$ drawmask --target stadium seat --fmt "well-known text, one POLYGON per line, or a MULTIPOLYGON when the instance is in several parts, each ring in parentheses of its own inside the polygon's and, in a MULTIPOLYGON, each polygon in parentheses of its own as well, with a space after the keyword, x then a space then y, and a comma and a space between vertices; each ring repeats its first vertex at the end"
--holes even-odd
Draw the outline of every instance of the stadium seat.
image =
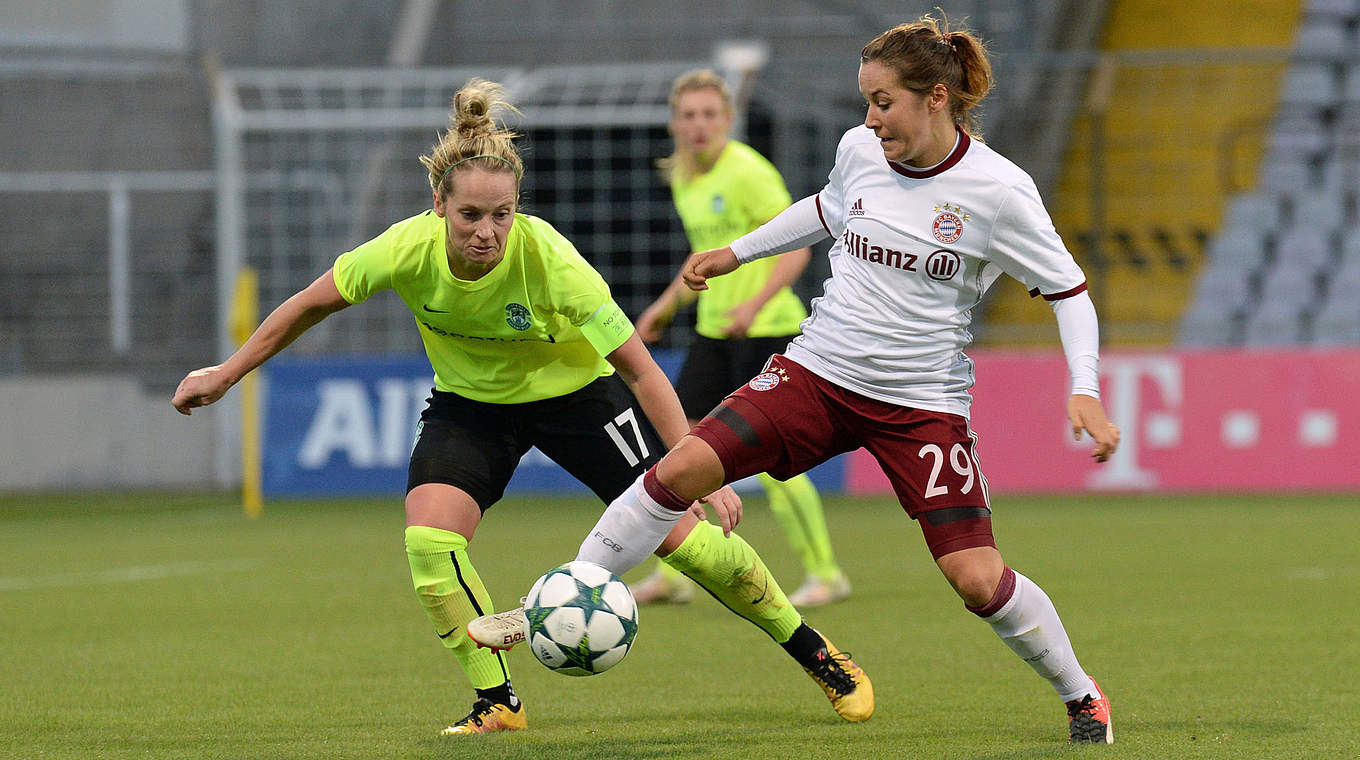
POLYGON ((1267 163, 1285 159, 1310 159, 1326 153, 1331 149, 1332 138, 1329 130, 1318 118, 1310 114, 1283 114, 1275 125, 1268 140, 1267 163))
POLYGON ((1360 184, 1360 161, 1347 156, 1335 154, 1322 165, 1322 179, 1321 186, 1328 192, 1344 198, 1348 194, 1354 195, 1360 184))
POLYGON ((1347 222, 1346 197, 1340 193, 1324 190, 1312 190, 1291 194, 1290 201, 1291 210, 1289 226, 1300 230, 1311 229, 1316 235, 1328 235, 1342 228, 1347 222))
POLYGON ((1265 240, 1265 232, 1246 227, 1231 226, 1227 228, 1208 245, 1208 257, 1213 266, 1233 267, 1249 272, 1259 267, 1265 262, 1267 255, 1265 240))
POLYGON ((1252 230, 1262 232, 1272 232, 1282 225, 1282 210, 1279 196, 1262 192, 1238 194, 1229 200, 1223 226, 1224 232, 1252 230))
POLYGON ((1203 271, 1196 282, 1193 296, 1195 305, 1205 304, 1224 312, 1238 310, 1251 301, 1252 281, 1252 271, 1233 262, 1224 263, 1215 261, 1203 271))
POLYGON ((1339 268, 1344 269, 1351 267, 1360 267, 1360 224, 1343 229, 1340 236, 1340 251, 1339 268))
POLYGON ((1306 19, 1300 26, 1295 39, 1295 56, 1304 60, 1342 60, 1349 55, 1351 44, 1350 35, 1344 20, 1325 16, 1314 16, 1306 19))
POLYGON ((1360 104, 1360 61, 1353 61, 1348 66, 1344 78, 1344 82, 1341 94, 1342 100, 1348 103, 1360 104))
POLYGON ((1319 230, 1317 226, 1308 224, 1300 225, 1296 224, 1281 230, 1275 238, 1275 266, 1280 267, 1287 266, 1291 268, 1317 272, 1330 265, 1334 257, 1334 248, 1332 242, 1332 232, 1319 230))
POLYGON ((1278 261, 1261 275, 1258 301, 1263 309, 1273 306, 1288 306, 1297 309, 1315 307, 1320 295, 1317 286, 1317 270, 1291 261, 1278 261))
POLYGON ((1304 192, 1315 185, 1314 173, 1308 161, 1298 157, 1287 157, 1267 162, 1261 169, 1260 188, 1271 193, 1280 194, 1304 192))
POLYGON ((1345 261, 1340 265, 1326 274, 1324 279, 1327 294, 1326 302, 1330 303, 1336 301, 1354 301, 1360 304, 1360 298, 1355 297, 1360 291, 1360 260, 1345 261))
POLYGON ((1235 311, 1223 309, 1219 305, 1200 301, 1186 311, 1181 320, 1178 341, 1182 345, 1196 347, 1209 347, 1231 345, 1237 342, 1236 333, 1240 320, 1235 311))
POLYGON ((1292 65, 1286 77, 1280 100, 1283 108, 1301 108, 1314 112, 1333 106, 1338 96, 1338 84, 1330 64, 1313 62, 1299 62, 1292 65))
POLYGON ((1355 299, 1353 292, 1332 298, 1325 302, 1312 321, 1312 343, 1319 345, 1351 345, 1360 344, 1360 299, 1355 299))
POLYGON ((1301 344, 1303 337, 1304 311, 1297 305, 1266 301, 1261 307, 1249 315, 1245 321, 1243 344, 1252 347, 1259 347, 1301 344))
POLYGON ((1360 18, 1360 0, 1308 0, 1304 9, 1306 19, 1324 19, 1342 23, 1360 18))

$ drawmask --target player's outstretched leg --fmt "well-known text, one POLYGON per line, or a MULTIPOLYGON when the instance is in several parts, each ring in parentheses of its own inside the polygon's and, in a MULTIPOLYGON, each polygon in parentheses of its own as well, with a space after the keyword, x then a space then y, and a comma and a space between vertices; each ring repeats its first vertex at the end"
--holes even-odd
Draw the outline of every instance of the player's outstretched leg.
POLYGON ((981 608, 967 608, 984 619, 1010 648, 1053 686, 1062 700, 1067 704, 1069 719, 1069 741, 1076 743, 1113 743, 1109 701, 1080 665, 1054 605, 1040 587, 1024 576, 1005 566, 999 584, 991 600, 981 608))
MULTIPOLYGON (((758 555, 738 534, 723 536, 721 527, 705 522, 696 522, 680 546, 662 560, 684 573, 732 611, 761 628, 794 658, 824 691, 838 715, 849 722, 866 721, 874 712, 874 697, 870 679, 847 653, 840 652, 826 638, 804 623, 758 555)), ((508 649, 527 639, 527 622, 522 608, 476 618, 467 625, 468 636, 480 645, 496 649, 508 649)))
POLYGON ((873 714, 874 704, 872 686, 867 676, 846 654, 840 652, 824 637, 805 624, 757 553, 736 532, 724 537, 721 527, 705 522, 697 522, 677 549, 663 558, 664 562, 687 575, 730 610, 761 628, 785 649, 823 689, 838 714, 847 721, 857 722, 866 720, 873 714))
POLYGON ((771 511, 781 526, 789 544, 799 556, 805 572, 805 581, 798 589, 789 594, 790 601, 800 608, 819 606, 845 600, 851 593, 850 581, 835 560, 820 497, 815 486, 805 473, 781 482, 763 472, 758 478, 767 495, 771 511))
POLYGON ((467 539, 458 533, 425 526, 411 526, 406 529, 405 542, 415 590, 442 643, 453 652, 478 695, 470 714, 442 731, 444 735, 523 729, 526 725, 525 710, 511 688, 508 668, 499 652, 480 648, 463 633, 468 622, 493 609, 489 596, 466 552, 467 539))

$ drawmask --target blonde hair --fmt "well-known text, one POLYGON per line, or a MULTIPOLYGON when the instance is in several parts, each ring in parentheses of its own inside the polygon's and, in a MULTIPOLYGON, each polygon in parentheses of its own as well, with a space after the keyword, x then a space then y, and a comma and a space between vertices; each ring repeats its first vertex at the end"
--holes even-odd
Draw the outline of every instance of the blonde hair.
POLYGON ((505 98, 501 84, 473 77, 453 97, 449 129, 440 136, 438 143, 418 159, 428 172, 430 187, 442 197, 453 191, 453 168, 461 166, 477 167, 487 171, 513 171, 517 185, 523 174, 523 162, 514 140, 520 135, 506 127, 501 116, 507 112, 519 113, 505 98))
MULTIPOLYGON (((725 111, 730 115, 733 110, 732 100, 726 81, 712 69, 699 69, 684 73, 674 80, 669 98, 669 102, 673 115, 677 107, 681 96, 688 92, 710 89, 715 91, 721 98, 725 111)), ((689 180, 700 173, 699 157, 676 141, 672 154, 657 160, 656 165, 665 180, 669 182, 673 177, 685 181, 689 180)))
POLYGON ((864 46, 861 53, 861 63, 877 61, 895 70, 902 87, 917 93, 926 93, 938 82, 948 87, 950 116, 971 136, 980 138, 980 129, 970 111, 980 103, 992 87, 992 73, 984 43, 964 28, 950 30, 947 18, 941 22, 926 14, 916 22, 902 24, 886 31, 864 46))

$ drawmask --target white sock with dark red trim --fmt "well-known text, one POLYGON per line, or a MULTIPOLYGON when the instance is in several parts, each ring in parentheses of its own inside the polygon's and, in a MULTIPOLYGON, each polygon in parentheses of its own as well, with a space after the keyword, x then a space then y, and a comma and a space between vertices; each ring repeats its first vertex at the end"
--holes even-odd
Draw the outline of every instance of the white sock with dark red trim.
POLYGON ((692 503, 681 499, 657 481, 654 466, 641 476, 626 490, 610 504, 581 545, 576 559, 592 562, 603 566, 620 575, 639 564, 656 549, 692 503))
POLYGON ((1000 638, 1041 676, 1050 682, 1064 702, 1080 698, 1093 691, 1092 683, 1079 664, 1055 607, 1041 588, 1031 580, 1007 567, 993 599, 984 608, 968 608, 989 623, 1000 638))

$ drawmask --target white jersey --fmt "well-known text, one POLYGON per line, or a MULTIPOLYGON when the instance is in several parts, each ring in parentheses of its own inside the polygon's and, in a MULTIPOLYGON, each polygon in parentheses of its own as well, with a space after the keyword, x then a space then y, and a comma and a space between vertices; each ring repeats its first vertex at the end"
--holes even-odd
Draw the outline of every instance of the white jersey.
POLYGON ((918 170, 888 161, 872 131, 862 125, 844 133, 828 183, 815 198, 823 229, 836 240, 829 254, 832 275, 786 354, 819 376, 862 395, 899 405, 968 416, 974 379, 972 362, 962 351, 971 341, 972 308, 1003 271, 1050 301, 1085 292, 1086 278, 1058 235, 1029 174, 960 129, 957 144, 946 159, 934 167, 918 170))

